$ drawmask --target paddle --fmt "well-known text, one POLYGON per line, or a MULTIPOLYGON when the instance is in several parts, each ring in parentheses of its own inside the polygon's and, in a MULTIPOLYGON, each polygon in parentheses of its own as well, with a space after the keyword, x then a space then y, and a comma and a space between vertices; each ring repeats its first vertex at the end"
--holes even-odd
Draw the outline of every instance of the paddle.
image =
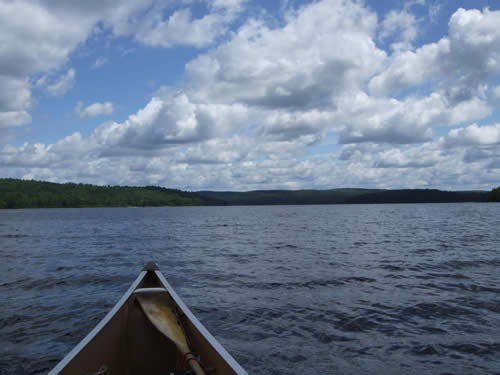
POLYGON ((173 306, 169 296, 166 292, 161 293, 143 293, 137 294, 137 300, 148 318, 155 327, 175 344, 185 359, 187 359, 190 366, 196 375, 207 375, 198 362, 194 360, 194 356, 191 352, 188 345, 187 340, 182 327, 178 321, 177 317, 173 310, 173 306))

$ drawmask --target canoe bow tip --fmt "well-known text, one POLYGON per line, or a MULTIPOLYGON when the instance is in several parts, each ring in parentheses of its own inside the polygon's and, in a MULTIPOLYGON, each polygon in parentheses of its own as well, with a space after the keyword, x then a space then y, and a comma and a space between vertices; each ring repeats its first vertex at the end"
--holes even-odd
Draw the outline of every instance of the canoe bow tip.
MULTIPOLYGON (((127 291, 107 314, 82 341, 73 348, 48 374, 57 375, 63 373, 90 373, 102 373, 102 363, 120 364, 119 367, 129 367, 123 364, 123 357, 135 355, 130 359, 133 369, 141 367, 149 369, 153 368, 164 369, 166 374, 177 370, 180 365, 183 370, 185 363, 178 364, 173 361, 165 361, 165 356, 172 358, 177 355, 176 345, 162 343, 148 334, 142 325, 147 319, 142 319, 132 311, 130 303, 139 297, 150 298, 167 298, 178 310, 179 315, 185 318, 197 348, 198 354, 209 361, 205 362, 216 365, 216 369, 220 367, 219 375, 248 375, 196 318, 171 287, 160 271, 156 263, 149 261, 127 291), (128 340, 125 346, 121 344, 124 337, 131 338, 140 338, 128 340), (145 338, 150 338, 150 344, 144 345, 145 338), (111 350, 108 345, 118 345, 111 350), (133 348, 141 350, 129 350, 129 345, 133 348), (150 364, 150 358, 156 362, 150 364), (147 357, 143 356, 148 351, 147 357), (133 347, 132 343, 138 344, 133 347)), ((192 368, 202 369, 197 362, 187 357, 189 365, 197 375, 203 373, 192 368)), ((115 370, 108 367, 107 372, 115 374, 115 370)), ((176 313, 172 320, 178 326, 176 313)), ((151 371, 141 371, 137 373, 147 373, 151 371)))
POLYGON ((144 266, 143 271, 157 271, 160 269, 154 261, 150 261, 144 266))

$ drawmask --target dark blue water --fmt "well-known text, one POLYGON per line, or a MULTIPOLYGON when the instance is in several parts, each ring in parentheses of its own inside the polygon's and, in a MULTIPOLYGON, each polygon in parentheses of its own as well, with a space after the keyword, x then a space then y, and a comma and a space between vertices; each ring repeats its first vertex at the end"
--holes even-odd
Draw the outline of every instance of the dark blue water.
POLYGON ((147 260, 154 259, 176 290, 208 329, 251 374, 489 374, 500 373, 500 204, 441 204, 437 205, 344 205, 320 206, 162 208, 72 209, 0 211, 0 374, 45 373, 91 330, 126 290, 147 260))

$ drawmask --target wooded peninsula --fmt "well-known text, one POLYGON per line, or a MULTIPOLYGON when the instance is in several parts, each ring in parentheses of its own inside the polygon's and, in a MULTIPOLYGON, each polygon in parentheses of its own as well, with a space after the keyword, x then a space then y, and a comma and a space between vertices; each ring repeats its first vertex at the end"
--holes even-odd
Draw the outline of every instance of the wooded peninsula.
POLYGON ((323 190, 266 190, 242 192, 229 192, 207 191, 191 192, 154 186, 135 187, 127 186, 102 186, 74 183, 56 183, 5 178, 0 180, 0 208, 9 209, 17 208, 124 207, 169 206, 250 205, 324 204, 385 203, 440 203, 463 202, 500 202, 500 187, 489 191, 444 191, 433 189, 413 189, 391 190, 346 188, 323 190))

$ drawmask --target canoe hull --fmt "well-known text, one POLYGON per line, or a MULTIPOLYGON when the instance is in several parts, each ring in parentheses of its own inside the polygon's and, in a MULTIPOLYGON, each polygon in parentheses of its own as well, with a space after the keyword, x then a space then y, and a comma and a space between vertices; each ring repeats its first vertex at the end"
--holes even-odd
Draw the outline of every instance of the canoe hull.
POLYGON ((187 369, 182 356, 173 343, 162 334, 153 326, 139 306, 133 291, 140 288, 165 288, 173 299, 180 314, 183 318, 183 325, 191 346, 191 350, 200 355, 201 362, 206 369, 215 370, 216 375, 237 374, 247 374, 196 318, 183 302, 160 272, 155 269, 149 269, 141 273, 128 290, 113 308, 85 339, 80 342, 48 375, 63 374, 93 374, 97 375, 126 374, 130 375, 141 374, 165 374, 182 371, 187 369))

